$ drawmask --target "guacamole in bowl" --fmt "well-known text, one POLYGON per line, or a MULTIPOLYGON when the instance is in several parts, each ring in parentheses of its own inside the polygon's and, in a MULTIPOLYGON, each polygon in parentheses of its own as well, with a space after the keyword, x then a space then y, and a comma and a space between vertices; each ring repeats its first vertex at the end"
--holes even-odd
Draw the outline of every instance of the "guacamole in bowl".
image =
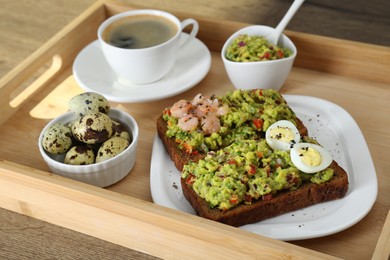
POLYGON ((266 61, 271 60, 282 59, 291 56, 292 52, 289 48, 283 48, 276 45, 270 43, 264 36, 251 35, 245 34, 237 36, 229 46, 226 51, 226 58, 231 61, 240 62, 266 61))
POLYGON ((272 46, 264 41, 264 37, 271 34, 275 29, 267 26, 257 25, 252 25, 241 29, 232 34, 226 41, 223 46, 221 52, 221 57, 227 74, 233 85, 237 89, 271 89, 280 90, 287 80, 297 54, 297 49, 292 41, 286 35, 282 34, 276 46, 272 46))

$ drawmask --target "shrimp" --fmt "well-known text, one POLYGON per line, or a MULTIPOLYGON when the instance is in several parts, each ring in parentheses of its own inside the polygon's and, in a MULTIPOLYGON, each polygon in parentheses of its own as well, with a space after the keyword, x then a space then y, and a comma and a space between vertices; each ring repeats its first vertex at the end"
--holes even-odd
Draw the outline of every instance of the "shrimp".
POLYGON ((187 115, 189 112, 193 107, 190 101, 184 100, 184 99, 176 102, 170 109, 171 115, 177 118, 181 118, 187 115))
POLYGON ((205 116, 209 113, 212 112, 212 108, 209 102, 205 101, 199 104, 198 105, 194 111, 194 113, 197 117, 201 118, 205 116))
POLYGON ((218 108, 218 100, 216 99, 210 100, 212 99, 206 99, 202 101, 204 102, 199 103, 196 108, 195 110, 195 114, 200 118, 205 116, 208 114, 214 113, 217 112, 218 108))
POLYGON ((198 127, 199 121, 197 117, 190 114, 191 115, 186 115, 182 117, 178 120, 178 125, 182 130, 186 131, 190 131, 194 130, 198 127))
POLYGON ((228 105, 225 104, 219 107, 218 108, 216 112, 217 116, 220 116, 225 115, 229 112, 229 108, 228 105))
POLYGON ((201 126, 204 133, 205 134, 211 134, 219 131, 221 127, 220 122, 220 121, 215 114, 209 114, 201 118, 201 126))
POLYGON ((201 103, 205 100, 209 98, 207 96, 203 96, 203 95, 199 93, 199 94, 196 95, 192 101, 192 105, 195 106, 196 106, 201 103))
POLYGON ((172 116, 178 118, 178 125, 182 130, 187 131, 192 131, 198 128, 199 120, 201 123, 201 127, 204 134, 208 135, 219 131, 221 127, 221 123, 218 117, 227 113, 229 109, 227 105, 220 106, 217 98, 205 96, 201 94, 197 94, 191 102, 186 100, 180 100, 173 105, 170 110, 172 116))

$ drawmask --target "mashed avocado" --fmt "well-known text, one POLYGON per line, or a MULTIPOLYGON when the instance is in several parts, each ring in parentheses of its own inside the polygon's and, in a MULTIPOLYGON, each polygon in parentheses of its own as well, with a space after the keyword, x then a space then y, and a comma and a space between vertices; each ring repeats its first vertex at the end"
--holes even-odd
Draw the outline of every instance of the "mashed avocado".
POLYGON ((260 36, 250 36, 245 34, 237 37, 228 48, 225 55, 228 60, 239 62, 245 62, 260 61, 273 60, 286 58, 292 55, 292 51, 286 48, 282 48, 272 44, 267 41, 264 37, 260 36))
POLYGON ((292 163, 288 152, 279 150, 274 151, 269 147, 264 139, 261 140, 239 140, 224 148, 216 152, 209 152, 205 158, 196 163, 192 162, 184 166, 182 176, 198 195, 206 200, 211 208, 217 207, 222 210, 227 210, 243 202, 249 204, 256 200, 272 198, 277 192, 284 190, 292 190, 296 189, 304 182, 322 183, 333 177, 333 170, 329 168, 315 174, 305 174, 299 171, 292 163))
POLYGON ((289 120, 295 123, 295 115, 283 98, 277 91, 271 89, 263 90, 259 89, 257 90, 236 90, 229 93, 224 96, 216 97, 222 103, 228 105, 229 111, 224 115, 220 119, 221 128, 218 132, 210 134, 205 134, 202 130, 198 128, 191 131, 183 131, 178 125, 178 119, 170 115, 168 108, 162 117, 167 121, 168 129, 166 133, 168 137, 174 137, 181 148, 190 153, 195 152, 207 152, 219 149, 227 146, 237 140, 256 139, 262 139, 266 130, 270 125, 279 120, 289 120))
MULTIPOLYGON (((292 163, 289 151, 275 150, 271 149, 264 138, 266 131, 270 125, 280 120, 288 120, 295 124, 296 116, 279 93, 273 89, 265 90, 237 90, 230 92, 225 96, 215 97, 221 104, 229 106, 228 112, 220 116, 220 129, 216 132, 209 134, 203 133, 201 126, 186 132, 178 126, 178 118, 173 116, 170 107, 164 111, 163 116, 167 123, 167 136, 175 139, 181 149, 189 153, 194 153, 198 152, 207 153, 206 157, 195 163, 191 162, 183 167, 182 176, 198 195, 207 201, 210 207, 227 210, 242 203, 249 204, 257 200, 266 200, 271 198, 280 191, 296 189, 305 183, 322 183, 331 179, 333 175, 333 170, 329 168, 314 174, 304 174, 292 163)), ((310 143, 317 143, 314 139, 303 135, 302 141, 310 143)))

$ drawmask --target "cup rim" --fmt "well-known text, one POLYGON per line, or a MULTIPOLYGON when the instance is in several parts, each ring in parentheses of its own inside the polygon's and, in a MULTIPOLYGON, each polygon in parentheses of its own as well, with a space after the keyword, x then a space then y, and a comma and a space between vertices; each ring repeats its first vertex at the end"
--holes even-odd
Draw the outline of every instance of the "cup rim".
POLYGON ((168 12, 160 10, 154 9, 140 9, 136 10, 132 10, 116 14, 103 21, 99 26, 97 32, 98 39, 100 43, 105 45, 111 48, 128 52, 137 52, 154 49, 170 43, 178 38, 182 31, 181 24, 180 20, 174 15, 168 12), (105 29, 111 24, 116 21, 125 17, 132 16, 140 15, 143 14, 147 14, 165 17, 166 18, 175 23, 177 27, 177 31, 175 35, 168 40, 160 44, 144 48, 134 49, 127 49, 114 46, 110 44, 103 39, 102 35, 105 29))
MULTIPOLYGON (((281 36, 289 42, 292 47, 293 55, 289 56, 290 57, 280 59, 272 60, 260 61, 242 62, 238 62, 229 60, 225 57, 225 53, 227 48, 234 39, 244 31, 248 30, 252 28, 263 28, 273 30, 276 28, 264 25, 249 25, 251 26, 244 27, 240 29, 231 35, 225 42, 222 48, 221 53, 222 58, 225 63, 236 64, 240 64, 240 66, 249 66, 254 64, 275 63, 287 61, 294 59, 295 59, 296 56, 298 51, 295 45, 291 39, 283 33, 281 36)), ((256 34, 252 34, 250 35, 256 35, 263 36, 265 35, 256 34)))
POLYGON ((139 133, 139 128, 137 123, 135 119, 128 113, 116 108, 111 108, 109 113, 114 113, 118 115, 123 115, 129 119, 132 125, 126 125, 127 127, 131 127, 134 129, 130 129, 132 136, 132 141, 126 149, 116 156, 105 161, 100 162, 92 164, 84 165, 75 165, 67 164, 58 161, 50 157, 47 152, 43 149, 42 142, 44 132, 52 125, 56 123, 63 122, 64 119, 67 118, 71 119, 76 117, 73 112, 69 111, 64 113, 53 119, 48 123, 44 127, 41 132, 38 139, 38 144, 39 150, 45 162, 47 162, 51 166, 61 170, 62 171, 71 172, 75 174, 81 174, 89 170, 96 171, 109 168, 116 164, 119 161, 124 161, 127 152, 136 152, 135 150, 137 145, 139 133))

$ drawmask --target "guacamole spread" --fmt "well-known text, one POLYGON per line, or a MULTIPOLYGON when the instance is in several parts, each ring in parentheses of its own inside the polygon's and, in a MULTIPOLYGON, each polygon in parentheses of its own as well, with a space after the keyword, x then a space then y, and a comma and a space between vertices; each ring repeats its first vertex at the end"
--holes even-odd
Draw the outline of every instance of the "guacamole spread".
POLYGON ((292 51, 286 48, 282 48, 270 43, 262 36, 250 36, 245 34, 237 37, 227 49, 226 54, 225 53, 227 59, 232 61, 239 62, 265 61, 286 58, 292 55, 292 51))
MULTIPOLYGON (((295 124, 296 115, 289 107, 281 95, 277 91, 270 89, 259 89, 255 90, 237 90, 230 92, 223 96, 219 97, 210 97, 212 104, 215 100, 219 100, 219 108, 227 108, 225 113, 221 114, 218 118, 218 131, 210 133, 202 130, 203 124, 195 125, 189 130, 184 130, 179 124, 179 119, 172 112, 172 108, 168 108, 163 112, 163 117, 167 122, 168 129, 166 135, 171 138, 175 138, 175 140, 179 145, 179 147, 189 153, 205 152, 214 151, 227 146, 238 140, 245 140, 252 139, 259 140, 264 137, 264 134, 270 125, 279 120, 289 120, 295 124)), ((182 102, 180 109, 191 103, 182 102)), ((188 118, 188 114, 194 113, 189 110, 183 118, 188 118)), ((193 119, 189 117, 188 122, 193 119)))
POLYGON ((192 162, 184 166, 182 176, 188 185, 192 186, 195 192, 207 202, 211 208, 218 208, 222 210, 227 210, 241 203, 250 204, 255 201, 260 199, 265 200, 270 199, 278 192, 284 190, 292 190, 296 189, 305 182, 321 183, 327 181, 333 177, 333 170, 329 168, 314 174, 306 174, 299 171, 293 164, 288 151, 273 150, 269 147, 264 139, 261 140, 239 140, 224 148, 216 152, 209 152, 207 156, 196 163, 192 162))

